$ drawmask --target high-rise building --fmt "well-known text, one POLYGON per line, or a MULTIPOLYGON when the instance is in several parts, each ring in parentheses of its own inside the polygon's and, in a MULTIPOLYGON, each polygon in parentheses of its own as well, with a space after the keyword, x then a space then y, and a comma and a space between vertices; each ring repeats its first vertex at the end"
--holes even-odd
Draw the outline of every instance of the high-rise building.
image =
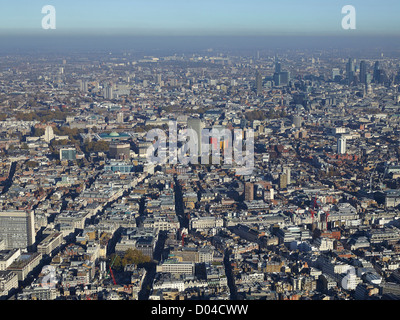
POLYGON ((364 60, 360 62, 360 82, 363 84, 367 84, 367 66, 365 61, 364 60))
POLYGON ((345 154, 346 152, 347 147, 346 146, 346 137, 345 139, 342 135, 342 137, 338 138, 337 143, 337 153, 340 154, 345 154))
POLYGON ((204 124, 203 124, 201 119, 197 118, 188 118, 187 123, 187 128, 195 131, 197 135, 198 157, 199 156, 201 156, 202 152, 202 145, 201 147, 202 141, 202 131, 204 128, 204 124))
POLYGON ((332 71, 332 80, 336 81, 335 80, 337 79, 335 78, 340 76, 340 69, 338 68, 333 68, 332 71))
POLYGON ((281 63, 277 61, 275 63, 275 73, 280 73, 282 70, 281 63))
POLYGON ((246 182, 245 185, 245 201, 250 201, 254 200, 254 184, 250 182, 246 182))
POLYGON ((279 185, 280 189, 285 189, 287 186, 287 174, 283 173, 282 173, 279 178, 280 179, 279 181, 279 185))
POLYGON ((262 75, 258 72, 257 71, 256 78, 256 84, 255 82, 256 91, 257 95, 260 95, 262 92, 263 86, 263 82, 262 84, 263 80, 262 75))
POLYGON ((348 84, 352 83, 354 79, 354 71, 355 73, 354 60, 350 58, 349 58, 347 63, 346 66, 346 71, 348 84))
POLYGON ((5 240, 5 249, 14 249, 18 248, 23 249, 30 249, 33 244, 34 244, 36 235, 35 232, 34 215, 33 211, 28 211, 16 210, 14 211, 6 211, 0 212, 0 239, 5 240))
POLYGON ((113 99, 113 89, 112 85, 107 85, 106 87, 105 85, 104 92, 104 98, 109 100, 113 99))
POLYGON ((385 72, 382 68, 379 61, 376 61, 374 67, 373 78, 373 82, 376 83, 383 83, 388 80, 385 72))
POLYGON ((286 185, 290 185, 291 183, 291 169, 289 167, 285 167, 283 170, 284 175, 286 175, 286 185))
POLYGON ((373 80, 375 82, 379 83, 380 81, 380 62, 378 61, 376 61, 374 65, 373 80))
POLYGON ((275 87, 276 86, 280 86, 281 84, 281 73, 274 72, 276 73, 273 74, 273 79, 275 87))
POLYGON ((51 126, 47 126, 45 130, 44 139, 47 143, 51 143, 49 142, 54 139, 55 135, 54 136, 53 128, 51 126))
POLYGON ((280 72, 280 84, 283 85, 288 85, 290 80, 290 72, 288 71, 284 71, 280 72))
POLYGON ((82 92, 87 92, 88 90, 88 82, 85 80, 78 80, 79 85, 81 93, 82 92))

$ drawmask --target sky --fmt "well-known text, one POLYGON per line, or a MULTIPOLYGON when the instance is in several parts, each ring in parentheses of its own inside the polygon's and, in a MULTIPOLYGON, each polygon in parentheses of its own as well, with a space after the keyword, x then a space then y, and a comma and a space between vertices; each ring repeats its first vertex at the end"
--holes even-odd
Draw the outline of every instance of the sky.
POLYGON ((284 0, 170 0, 23 0, 0 0, 0 35, 29 34, 109 34, 149 35, 188 36, 198 35, 203 36, 236 36, 295 35, 400 35, 400 0, 394 0, 284 0), (353 5, 356 10, 356 30, 344 30, 340 24, 344 15, 341 8, 346 5, 353 5), (52 5, 56 10, 56 30, 46 30, 42 28, 42 8, 46 5, 52 5))

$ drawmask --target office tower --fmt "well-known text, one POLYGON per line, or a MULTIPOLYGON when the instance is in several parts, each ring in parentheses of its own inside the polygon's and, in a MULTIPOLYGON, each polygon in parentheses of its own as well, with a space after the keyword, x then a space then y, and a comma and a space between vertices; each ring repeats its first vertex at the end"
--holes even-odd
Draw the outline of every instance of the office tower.
POLYGON ((88 82, 85 80, 78 80, 79 86, 81 92, 87 92, 88 90, 88 82))
POLYGON ((367 66, 365 61, 361 61, 360 64, 360 82, 363 84, 367 84, 367 66))
POLYGON ((284 71, 280 72, 280 84, 283 85, 288 85, 290 80, 290 72, 288 71, 284 71))
POLYGON ((376 61, 374 67, 373 77, 373 81, 376 83, 383 83, 388 80, 388 77, 387 77, 385 72, 380 65, 380 62, 378 61, 376 61))
POLYGON ((0 212, 0 239, 5 240, 5 249, 14 249, 18 248, 23 249, 30 249, 35 241, 35 234, 34 215, 33 211, 28 211, 16 210, 14 211, 6 211, 0 212))
POLYGON ((263 85, 262 81, 263 81, 262 75, 258 72, 257 71, 256 78, 256 91, 257 95, 261 94, 262 93, 263 85))
POLYGON ((340 137, 339 139, 338 137, 337 144, 337 153, 340 154, 345 154, 346 152, 346 139, 344 137, 340 137))
POLYGON ((67 160, 71 161, 76 160, 76 148, 62 148, 59 153, 61 162, 63 160, 67 160))
POLYGON ((47 143, 51 143, 49 142, 54 139, 55 136, 54 135, 53 128, 51 126, 47 126, 45 130, 44 139, 47 143))
POLYGON ((284 175, 286 175, 286 185, 290 185, 291 181, 291 169, 289 167, 285 167, 283 170, 284 175))
POLYGON ((279 185, 280 189, 285 189, 287 186, 287 174, 283 173, 280 176, 279 185))
POLYGON ((187 125, 188 129, 192 129, 196 132, 197 136, 198 154, 198 156, 201 156, 202 152, 201 143, 202 145, 202 138, 201 140, 202 134, 202 129, 204 129, 204 125, 201 120, 202 119, 196 118, 189 118, 187 121, 187 125))
POLYGON ((275 73, 281 73, 282 70, 281 63, 277 61, 275 63, 275 73))
POLYGON ((378 61, 376 61, 374 65, 373 80, 375 83, 379 83, 380 81, 380 62, 378 61))
POLYGON ((333 68, 332 71, 332 79, 335 80, 337 76, 338 78, 340 75, 340 69, 338 68, 333 68))
POLYGON ((280 86, 281 84, 281 73, 277 73, 275 72, 273 76, 274 85, 276 86, 280 86))
POLYGON ((349 59, 346 66, 346 72, 348 84, 351 84, 353 82, 354 78, 354 74, 355 70, 354 65, 354 60, 350 58, 349 59))
POLYGON ((104 92, 104 98, 107 99, 113 99, 113 90, 112 85, 107 85, 106 87, 105 85, 104 92))
POLYGON ((246 182, 245 185, 245 201, 250 201, 254 200, 254 184, 250 182, 246 182))

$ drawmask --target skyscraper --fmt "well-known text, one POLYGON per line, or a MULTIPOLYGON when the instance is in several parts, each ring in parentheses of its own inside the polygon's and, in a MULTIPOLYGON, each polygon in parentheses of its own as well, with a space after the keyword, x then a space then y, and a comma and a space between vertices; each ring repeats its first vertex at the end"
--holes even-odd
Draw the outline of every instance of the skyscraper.
POLYGON ((112 85, 107 85, 106 87, 105 85, 104 92, 104 97, 105 99, 109 99, 109 100, 113 99, 113 89, 112 85))
POLYGON ((35 240, 35 236, 34 217, 33 211, 6 211, 0 212, 0 239, 4 239, 6 249, 16 249, 14 248, 26 249, 30 247, 34 244, 35 240))
POLYGON ((367 84, 367 66, 365 61, 364 60, 360 62, 360 82, 363 84, 367 84))
POLYGON ((255 88, 256 86, 256 91, 257 95, 260 95, 262 93, 263 85, 262 81, 263 81, 262 75, 258 72, 257 71, 256 78, 256 83, 254 84, 256 84, 255 88))
POLYGON ((88 82, 85 80, 78 80, 79 85, 80 87, 80 91, 83 92, 87 92, 88 90, 88 82))
POLYGON ((375 82, 379 82, 380 78, 379 80, 380 74, 380 65, 379 61, 376 61, 374 65, 373 80, 375 82))
POLYGON ((279 73, 275 72, 273 76, 274 85, 276 86, 280 86, 281 84, 281 73, 279 73))
POLYGON ((349 58, 347 63, 346 66, 346 71, 348 84, 351 84, 353 82, 354 78, 355 67, 354 66, 354 60, 350 58, 349 58))
POLYGON ((288 85, 290 80, 290 72, 288 71, 284 71, 280 72, 280 84, 283 85, 288 85))
POLYGON ((201 156, 202 149, 201 146, 202 138, 201 140, 202 134, 202 129, 204 128, 204 124, 202 123, 201 119, 197 118, 189 118, 187 121, 187 127, 188 129, 192 129, 196 132, 197 136, 198 151, 198 155, 201 156))
POLYGON ((54 137, 54 132, 52 127, 51 126, 47 126, 45 130, 44 139, 47 143, 51 143, 49 142, 54 139, 55 135, 54 137))
POLYGON ((282 173, 279 177, 279 185, 280 189, 284 189, 287 188, 287 175, 286 173, 282 173))
POLYGON ((276 61, 275 64, 275 73, 280 73, 282 70, 281 63, 278 61, 276 61))
POLYGON ((290 185, 291 183, 291 171, 290 167, 285 167, 283 170, 283 172, 286 176, 286 185, 290 185))
POLYGON ((250 201, 254 200, 254 184, 250 182, 246 182, 245 185, 245 201, 250 201))
POLYGON ((339 139, 338 137, 337 144, 337 153, 340 154, 345 154, 346 152, 346 138, 342 137, 340 137, 339 139))
POLYGON ((384 71, 381 66, 379 61, 376 61, 374 67, 373 77, 373 81, 376 83, 384 83, 387 79, 386 75, 384 71))

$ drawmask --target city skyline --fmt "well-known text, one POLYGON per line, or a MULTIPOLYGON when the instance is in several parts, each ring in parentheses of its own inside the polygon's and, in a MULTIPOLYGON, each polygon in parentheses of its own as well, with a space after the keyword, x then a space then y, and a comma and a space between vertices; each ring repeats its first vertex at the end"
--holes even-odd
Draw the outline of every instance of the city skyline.
POLYGON ((296 300, 400 300, 400 61, 399 3, 391 0, 380 3, 369 0, 323 2, 314 0, 184 1, 127 1, 21 1, 15 2, 0 0, 0 300, 62 300, 125 300, 130 311, 137 305, 145 316, 242 315, 270 314, 269 301, 296 300))

